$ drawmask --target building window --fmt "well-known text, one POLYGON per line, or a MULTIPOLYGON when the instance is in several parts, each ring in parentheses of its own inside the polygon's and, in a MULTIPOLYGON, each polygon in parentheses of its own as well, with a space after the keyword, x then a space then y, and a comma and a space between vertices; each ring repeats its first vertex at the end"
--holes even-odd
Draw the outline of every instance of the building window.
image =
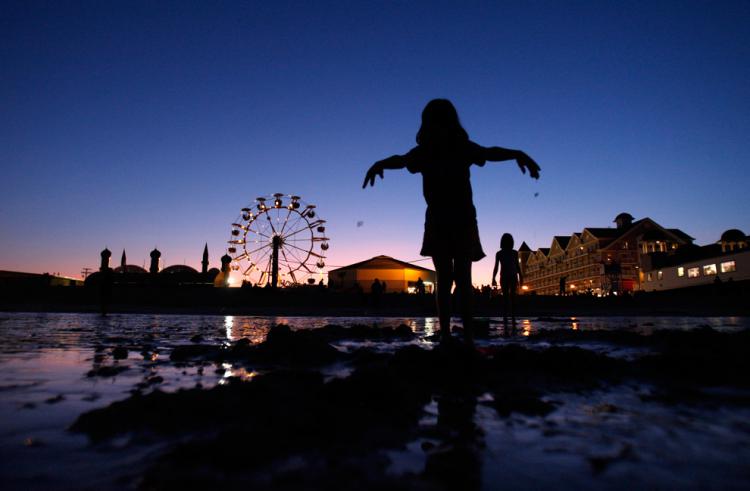
POLYGON ((657 280, 662 280, 663 278, 663 273, 662 271, 658 271, 657 274, 657 280))
POLYGON ((685 273, 684 267, 678 267, 677 269, 677 273, 678 277, 682 277, 686 274, 685 273))
POLYGON ((700 276, 700 268, 696 267, 694 267, 688 269, 688 278, 695 278, 700 276))
POLYGON ((647 280, 648 282, 652 281, 652 273, 648 272, 650 273, 647 273, 647 280))
POLYGON ((721 273, 725 273, 732 272, 736 271, 736 265, 735 261, 727 261, 721 263, 720 268, 721 273))
POLYGON ((703 273, 705 276, 718 274, 717 273, 717 271, 716 264, 711 264, 707 265, 703 265, 703 273))

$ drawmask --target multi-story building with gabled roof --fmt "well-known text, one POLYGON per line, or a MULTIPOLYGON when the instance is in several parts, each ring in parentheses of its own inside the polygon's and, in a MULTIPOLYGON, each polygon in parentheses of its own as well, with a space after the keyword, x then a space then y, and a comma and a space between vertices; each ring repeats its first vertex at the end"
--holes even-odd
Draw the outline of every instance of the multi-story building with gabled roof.
POLYGON ((648 217, 635 221, 629 213, 621 213, 615 218, 616 228, 585 227, 580 233, 574 233, 569 236, 554 236, 550 248, 542 248, 524 255, 519 254, 525 285, 530 293, 551 294, 586 292, 597 294, 617 293, 638 290, 640 283, 639 273, 640 255, 655 252, 668 252, 692 244, 694 239, 679 229, 667 229, 648 217))

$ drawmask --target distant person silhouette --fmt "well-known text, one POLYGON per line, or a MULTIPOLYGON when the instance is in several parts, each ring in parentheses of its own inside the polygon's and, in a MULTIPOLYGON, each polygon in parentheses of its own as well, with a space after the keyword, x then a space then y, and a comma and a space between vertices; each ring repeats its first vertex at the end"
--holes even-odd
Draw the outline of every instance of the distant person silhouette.
POLYGON ((500 249, 496 254, 492 278, 493 287, 497 285, 496 278, 498 271, 498 266, 500 266, 500 281, 503 297, 503 318, 504 328, 507 333, 508 323, 508 316, 511 315, 513 331, 516 327, 516 323, 514 307, 516 293, 518 286, 522 284, 523 280, 519 265, 518 255, 518 251, 513 249, 514 241, 512 235, 508 233, 504 233, 501 238, 500 249))
POLYGON ((416 293, 421 296, 424 296, 426 293, 426 288, 424 282, 421 277, 418 277, 418 279, 416 283, 416 293))
POLYGON ((437 273, 437 305, 440 324, 441 340, 450 339, 450 302, 452 285, 455 281, 464 327, 464 336, 468 344, 473 344, 473 335, 471 305, 472 286, 471 275, 471 262, 481 260, 485 256, 480 243, 470 180, 470 168, 472 164, 483 166, 486 161, 499 161, 516 160, 523 173, 528 169, 531 177, 538 179, 540 167, 525 152, 497 147, 483 147, 469 140, 468 135, 461 125, 457 112, 451 102, 445 99, 434 99, 427 104, 422 113, 422 124, 416 136, 417 146, 404 155, 395 155, 373 164, 367 172, 362 186, 374 185, 376 176, 383 178, 384 169, 406 169, 412 173, 421 173, 423 180, 423 194, 427 205, 424 234, 421 255, 432 257, 437 273))
POLYGON ((379 280, 380 279, 375 278, 370 288, 371 292, 372 303, 373 307, 379 307, 380 303, 380 298, 383 292, 383 287, 379 280))

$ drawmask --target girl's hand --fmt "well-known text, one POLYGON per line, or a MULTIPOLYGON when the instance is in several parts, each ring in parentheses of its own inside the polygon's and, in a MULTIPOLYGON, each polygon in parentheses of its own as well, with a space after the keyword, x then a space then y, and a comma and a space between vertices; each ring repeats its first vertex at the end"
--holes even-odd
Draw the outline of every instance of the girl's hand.
POLYGON ((540 168, 538 164, 530 157, 526 154, 520 151, 520 155, 516 158, 518 166, 525 175, 526 169, 530 170, 529 171, 530 177, 537 179, 539 178, 539 174, 540 168))
POLYGON ((381 179, 383 179, 383 168, 379 162, 374 163, 367 172, 362 186, 363 190, 368 185, 368 181, 370 186, 374 186, 376 176, 380 176, 381 179))

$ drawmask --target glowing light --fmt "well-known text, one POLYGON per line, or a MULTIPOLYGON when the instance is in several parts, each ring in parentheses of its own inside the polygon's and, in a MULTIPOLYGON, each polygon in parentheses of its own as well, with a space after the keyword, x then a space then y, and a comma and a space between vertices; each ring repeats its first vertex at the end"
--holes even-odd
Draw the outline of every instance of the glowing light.
POLYGON ((530 288, 526 285, 524 285, 520 288, 524 291, 530 290, 528 289, 530 288))
POLYGON ((234 322, 234 317, 232 316, 225 316, 224 321, 224 325, 227 339, 231 341, 233 337, 232 332, 233 332, 234 322))
POLYGON ((521 321, 522 327, 522 335, 525 336, 530 336, 532 325, 531 327, 531 322, 529 319, 525 319, 521 321))

